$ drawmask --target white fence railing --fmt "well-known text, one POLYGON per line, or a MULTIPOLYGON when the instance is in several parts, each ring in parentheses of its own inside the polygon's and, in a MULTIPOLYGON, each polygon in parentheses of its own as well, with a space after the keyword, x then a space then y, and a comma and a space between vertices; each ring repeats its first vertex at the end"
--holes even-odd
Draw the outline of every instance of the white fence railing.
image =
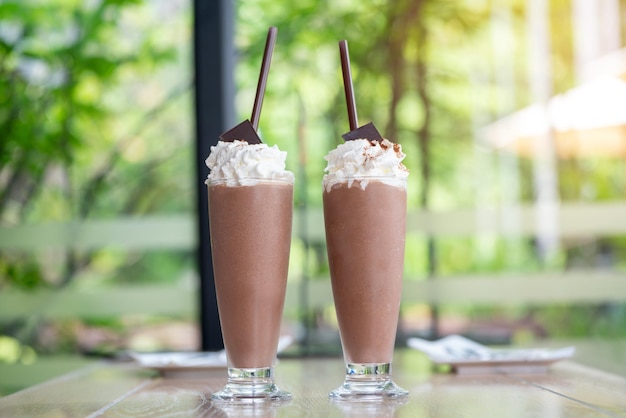
MULTIPOLYGON (((193 219, 187 215, 137 217, 130 217, 107 220, 91 220, 80 222, 56 223, 0 227, 0 250, 26 250, 33 251, 49 248, 70 247, 88 249, 110 246, 127 249, 192 249, 196 244, 197 235, 193 219)), ((447 236, 469 236, 479 234, 505 234, 512 229, 505 224, 504 211, 491 208, 480 209, 482 219, 490 219, 490 222, 478 222, 476 209, 464 209, 430 212, 410 211, 407 218, 407 231, 440 237, 447 236)), ((561 237, 626 235, 626 202, 612 202, 589 204, 562 204, 559 209, 559 221, 558 230, 561 237)), ((312 240, 325 240, 321 208, 312 208, 307 211, 305 224, 308 238, 312 240)), ((519 223, 515 229, 520 235, 529 236, 536 232, 534 207, 526 205, 518 207, 519 223)), ((294 217, 294 234, 299 234, 300 212, 296 210, 294 217)))
MULTIPOLYGON (((591 302, 626 301, 626 272, 608 271, 603 273, 574 271, 570 273, 537 274, 517 276, 488 275, 460 277, 442 277, 432 280, 408 277, 405 281, 403 296, 405 303, 499 304, 567 302, 591 302)), ((84 249, 109 247, 113 248, 150 250, 159 249, 193 250, 196 244, 195 224, 190 216, 167 216, 169 217, 122 218, 104 221, 89 221, 78 223, 27 225, 0 228, 0 251, 41 251, 49 248, 70 247, 84 249)), ((76 317, 94 317, 129 313, 162 314, 185 316, 195 315, 197 289, 171 285, 121 286, 113 288, 76 289, 72 287, 59 291, 41 290, 30 292, 7 290, 0 293, 0 319, 31 315, 36 312, 51 318, 76 317)), ((559 232, 561 237, 626 236, 626 203, 562 205, 559 209, 559 232)), ((409 212, 407 232, 436 236, 468 236, 485 233, 500 234, 505 230, 499 211, 493 210, 487 214, 493 222, 478 229, 475 210, 457 210, 445 212, 409 212)), ((333 302, 328 278, 314 278, 307 282, 308 306, 324 306, 333 302)), ((310 209, 306 217, 307 239, 320 242, 325 239, 321 209, 310 209)), ((519 234, 527 236, 535 233, 533 207, 519 207, 519 234)), ((287 311, 298 309, 301 282, 295 277, 290 279, 286 303, 287 311)), ((298 227, 300 212, 295 212, 294 235, 299 235, 298 227)))

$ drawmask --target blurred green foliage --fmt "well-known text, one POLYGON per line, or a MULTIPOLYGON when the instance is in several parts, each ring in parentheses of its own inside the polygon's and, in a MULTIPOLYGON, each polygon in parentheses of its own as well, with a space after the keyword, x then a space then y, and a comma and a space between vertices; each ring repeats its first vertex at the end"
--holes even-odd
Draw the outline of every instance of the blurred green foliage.
MULTIPOLYGON (((0 3, 0 224, 5 226, 164 214, 191 213, 194 203, 192 139, 192 97, 190 5, 185 1, 106 0, 87 2, 76 0, 8 0, 0 3)), ((0 289, 89 288, 96 280, 100 285, 152 281, 175 282, 193 265, 190 252, 123 252, 108 248, 85 251, 72 248, 55 248, 42 252, 6 251, 0 254, 0 289)), ((43 311, 31 317, 0 324, 0 332, 15 335, 40 350, 76 350, 75 325, 48 322, 43 311), (56 335, 46 340, 46 332, 56 335)), ((119 319, 110 318, 107 325, 115 327, 119 319)))

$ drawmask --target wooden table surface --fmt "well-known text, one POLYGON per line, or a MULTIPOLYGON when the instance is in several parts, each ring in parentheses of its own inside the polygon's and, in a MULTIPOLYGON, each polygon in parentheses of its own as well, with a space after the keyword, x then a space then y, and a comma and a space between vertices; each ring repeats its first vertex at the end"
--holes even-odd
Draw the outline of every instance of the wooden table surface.
POLYGON ((567 361, 555 363, 547 374, 520 376, 516 375, 464 376, 433 371, 429 361, 416 351, 402 351, 397 353, 394 365, 395 382, 412 392, 405 404, 338 403, 328 400, 328 393, 343 381, 343 364, 341 359, 282 359, 276 367, 277 384, 293 393, 294 400, 276 407, 241 408, 221 409, 211 403, 209 394, 225 385, 225 370, 210 371, 201 375, 164 377, 150 370, 143 370, 130 363, 99 363, 0 399, 0 417, 182 417, 191 416, 214 417, 497 417, 626 417, 626 378, 567 361))

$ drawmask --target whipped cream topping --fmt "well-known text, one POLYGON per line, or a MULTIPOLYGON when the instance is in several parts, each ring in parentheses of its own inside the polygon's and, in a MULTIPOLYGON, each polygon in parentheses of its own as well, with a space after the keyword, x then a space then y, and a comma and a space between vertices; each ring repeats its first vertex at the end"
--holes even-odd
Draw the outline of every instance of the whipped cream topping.
POLYGON ((276 145, 270 147, 265 144, 249 144, 245 141, 236 140, 232 142, 219 141, 217 145, 211 147, 210 153, 205 162, 210 171, 206 183, 218 180, 224 180, 228 186, 245 186, 257 184, 267 179, 278 179, 290 181, 295 180, 292 172, 285 170, 287 153, 279 150, 276 145))
POLYGON ((370 141, 366 139, 347 140, 335 149, 330 151, 325 158, 328 163, 325 170, 327 173, 324 177, 323 182, 328 192, 334 184, 347 182, 350 188, 355 181, 364 190, 370 178, 376 178, 376 181, 403 187, 410 171, 401 163, 405 156, 399 144, 395 144, 385 138, 381 141, 370 141))

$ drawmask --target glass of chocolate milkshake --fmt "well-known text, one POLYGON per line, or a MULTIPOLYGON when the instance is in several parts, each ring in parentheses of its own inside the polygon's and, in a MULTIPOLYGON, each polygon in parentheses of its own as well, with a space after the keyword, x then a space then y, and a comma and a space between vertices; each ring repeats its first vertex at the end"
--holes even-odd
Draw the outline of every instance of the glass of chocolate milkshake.
POLYGON ((274 384, 274 369, 286 288, 291 237, 293 205, 293 173, 284 170, 286 153, 264 144, 250 145, 243 141, 220 142, 212 149, 206 165, 211 169, 208 181, 209 221, 214 272, 218 307, 228 364, 228 383, 222 390, 211 395, 213 400, 246 403, 264 401, 289 400, 291 394, 280 389, 274 384))
POLYGON ((406 186, 408 171, 401 162, 404 156, 399 146, 387 140, 373 141, 358 139, 341 144, 326 157, 328 165, 324 179, 323 203, 328 256, 333 294, 346 368, 344 384, 329 394, 335 400, 379 400, 406 396, 408 392, 400 388, 392 381, 391 367, 400 306, 403 270, 407 201, 406 186))

